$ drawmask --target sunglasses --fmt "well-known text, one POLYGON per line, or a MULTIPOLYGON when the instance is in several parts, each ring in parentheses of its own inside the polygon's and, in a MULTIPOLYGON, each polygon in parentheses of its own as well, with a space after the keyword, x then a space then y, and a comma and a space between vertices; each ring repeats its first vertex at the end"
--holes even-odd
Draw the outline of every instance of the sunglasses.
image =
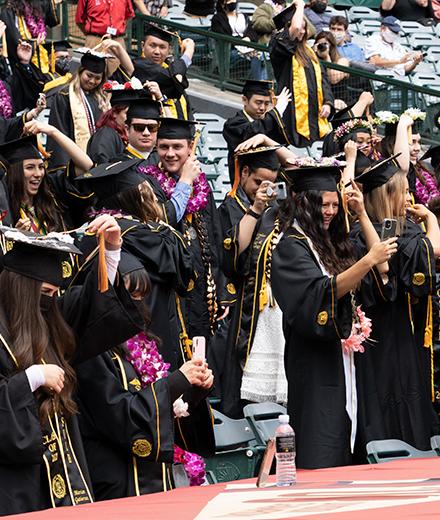
POLYGON ((160 126, 160 123, 149 123, 147 124, 131 124, 131 127, 136 131, 134 132, 143 133, 147 128, 150 133, 157 133, 160 126))

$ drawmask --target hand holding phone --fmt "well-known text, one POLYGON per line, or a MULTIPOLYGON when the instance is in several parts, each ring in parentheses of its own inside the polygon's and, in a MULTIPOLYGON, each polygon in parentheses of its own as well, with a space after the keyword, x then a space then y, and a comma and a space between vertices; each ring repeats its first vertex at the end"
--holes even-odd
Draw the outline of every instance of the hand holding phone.
POLYGON ((385 218, 382 224, 381 235, 381 241, 384 241, 388 239, 396 236, 397 226, 397 221, 398 220, 394 219, 385 218))
POLYGON ((195 336, 192 340, 192 351, 193 359, 202 359, 204 362, 206 359, 206 342, 205 337, 199 336, 195 336))

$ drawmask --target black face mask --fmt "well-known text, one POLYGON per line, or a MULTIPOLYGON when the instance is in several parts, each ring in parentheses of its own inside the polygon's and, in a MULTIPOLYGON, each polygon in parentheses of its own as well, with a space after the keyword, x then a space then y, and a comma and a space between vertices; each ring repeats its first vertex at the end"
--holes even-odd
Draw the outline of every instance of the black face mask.
POLYGON ((66 73, 70 72, 71 61, 71 57, 62 57, 64 58, 60 58, 55 61, 55 69, 57 73, 61 75, 65 75, 66 73))
POLYGON ((232 2, 225 5, 226 11, 231 12, 235 11, 237 7, 237 2, 232 2))
POLYGON ((313 3, 310 7, 313 11, 319 14, 323 13, 326 9, 327 7, 327 3, 322 1, 320 1, 318 0, 317 2, 313 3))
POLYGON ((51 309, 54 302, 54 297, 50 296, 46 294, 41 294, 40 299, 40 310, 43 312, 47 312, 51 309))

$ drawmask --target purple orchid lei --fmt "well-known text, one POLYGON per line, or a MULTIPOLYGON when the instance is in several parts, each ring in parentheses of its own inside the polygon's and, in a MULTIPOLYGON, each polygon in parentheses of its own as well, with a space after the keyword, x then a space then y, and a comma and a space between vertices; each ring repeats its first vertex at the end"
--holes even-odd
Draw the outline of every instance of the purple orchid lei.
POLYGON ((39 16, 35 16, 30 5, 26 3, 24 10, 24 20, 28 29, 34 39, 41 35, 45 40, 47 35, 46 26, 43 18, 39 16))
POLYGON ((422 175, 424 182, 416 177, 416 181, 415 202, 426 205, 431 199, 435 198, 440 197, 440 192, 438 188, 436 183, 430 174, 424 168, 418 167, 418 173, 422 175))
POLYGON ((0 116, 6 119, 12 117, 13 113, 12 102, 10 94, 3 81, 0 80, 0 116))
MULTIPOLYGON (((202 172, 194 182, 193 185, 192 194, 188 201, 185 213, 185 215, 195 213, 202 210, 207 207, 211 190, 204 173, 202 172)), ((175 189, 177 183, 173 178, 166 174, 162 169, 155 165, 151 165, 144 167, 140 167, 138 170, 141 174, 155 178, 159 183, 167 198, 170 199, 175 189)))
MULTIPOLYGON (((156 342, 148 339, 144 333, 140 333, 127 341, 127 346, 128 352, 127 359, 131 364, 140 378, 141 386, 143 388, 162 378, 167 377, 170 364, 165 363, 161 355, 158 350, 156 342)), ((205 477, 205 464, 202 457, 196 454, 186 451, 174 444, 174 463, 182 463, 189 478, 190 486, 198 486, 204 483, 205 477)))

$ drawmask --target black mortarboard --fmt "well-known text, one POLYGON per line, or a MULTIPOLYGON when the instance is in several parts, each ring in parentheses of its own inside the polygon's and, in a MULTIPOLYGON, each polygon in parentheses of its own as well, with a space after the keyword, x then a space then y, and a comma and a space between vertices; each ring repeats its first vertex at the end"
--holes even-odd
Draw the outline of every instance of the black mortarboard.
POLYGON ((260 147, 235 154, 239 158, 240 170, 245 166, 252 168, 250 169, 263 168, 275 171, 279 169, 280 163, 277 156, 276 151, 281 146, 273 146, 269 147, 260 147))
POLYGON ((161 117, 161 107, 160 103, 152 99, 148 92, 145 92, 145 94, 139 94, 137 99, 133 100, 130 104, 129 109, 127 113, 127 120, 130 120, 134 118, 147 119, 151 119, 156 120, 161 117))
POLYGON ((113 90, 105 90, 105 92, 110 93, 111 97, 110 102, 112 106, 123 105, 130 105, 135 101, 139 99, 139 94, 137 90, 131 89, 117 89, 113 90))
POLYGON ((394 122, 396 123, 385 123, 384 126, 384 133, 385 137, 391 137, 396 135, 397 128, 398 122, 394 122))
POLYGON ((118 269, 121 275, 124 276, 131 273, 137 271, 142 270, 145 268, 140 261, 134 256, 122 250, 118 269))
POLYGON ((383 185, 401 169, 395 159, 401 154, 399 153, 383 160, 375 162, 365 171, 354 179, 362 185, 364 193, 368 193, 377 188, 383 185))
POLYGON ((304 167, 293 169, 285 169, 285 173, 291 183, 291 190, 296 193, 306 191, 310 191, 314 190, 319 191, 338 191, 338 184, 341 174, 341 168, 333 166, 315 166, 313 167, 304 167))
POLYGON ((145 181, 145 177, 137 172, 137 166, 143 161, 140 159, 127 160, 101 164, 80 176, 76 178, 76 181, 90 181, 90 184, 100 202, 104 201, 109 198, 118 193, 123 192, 140 184, 145 181))
POLYGON ((2 261, 4 269, 42 282, 50 283, 57 287, 65 284, 66 280, 73 274, 68 254, 83 254, 76 246, 68 240, 68 236, 58 233, 51 233, 45 236, 30 232, 21 231, 3 226, 0 230, 8 241, 11 241, 12 246, 4 256, 2 261))
POLYGON ((352 109, 354 105, 354 103, 351 104, 342 109, 334 113, 333 117, 330 120, 334 126, 341 123, 355 118, 354 113, 353 115, 352 109))
POLYGON ((12 141, 7 142, 0 145, 0 158, 4 159, 9 165, 14 164, 27 159, 41 159, 42 157, 38 149, 38 143, 37 136, 31 135, 12 141))
POLYGON ((274 85, 273 81, 267 80, 259 80, 247 79, 243 87, 242 94, 248 98, 253 95, 271 96, 273 91, 274 85))
POLYGON ((293 4, 281 11, 280 13, 273 17, 273 21, 277 30, 282 30, 286 25, 291 20, 296 9, 296 6, 293 4))
POLYGON ((357 153, 355 164, 355 176, 358 176, 368 168, 370 168, 374 163, 375 162, 362 152, 363 151, 358 150, 357 153))
POLYGON ((74 50, 82 55, 81 62, 81 67, 93 73, 100 74, 104 73, 106 69, 106 60, 114 58, 114 56, 86 48, 78 48, 74 50))
POLYGON ((431 159, 431 164, 433 168, 437 168, 440 164, 440 145, 435 145, 437 146, 431 146, 420 159, 421 160, 431 159))
POLYGON ((145 38, 150 35, 158 38, 169 43, 171 43, 173 39, 173 37, 178 37, 178 35, 174 33, 164 29, 161 27, 155 24, 150 23, 146 28, 145 34, 145 38))
POLYGON ((161 121, 161 125, 159 129, 157 139, 183 139, 192 140, 194 136, 195 128, 195 124, 200 124, 198 122, 172 118, 163 118, 161 121))
POLYGON ((72 47, 68 41, 67 40, 47 41, 46 39, 46 41, 43 45, 49 54, 51 54, 53 48, 53 52, 56 52, 67 51, 72 48, 72 47))
POLYGON ((411 134, 415 135, 416 134, 421 134, 423 129, 424 123, 424 121, 419 119, 415 120, 414 120, 413 124, 411 127, 411 134))

